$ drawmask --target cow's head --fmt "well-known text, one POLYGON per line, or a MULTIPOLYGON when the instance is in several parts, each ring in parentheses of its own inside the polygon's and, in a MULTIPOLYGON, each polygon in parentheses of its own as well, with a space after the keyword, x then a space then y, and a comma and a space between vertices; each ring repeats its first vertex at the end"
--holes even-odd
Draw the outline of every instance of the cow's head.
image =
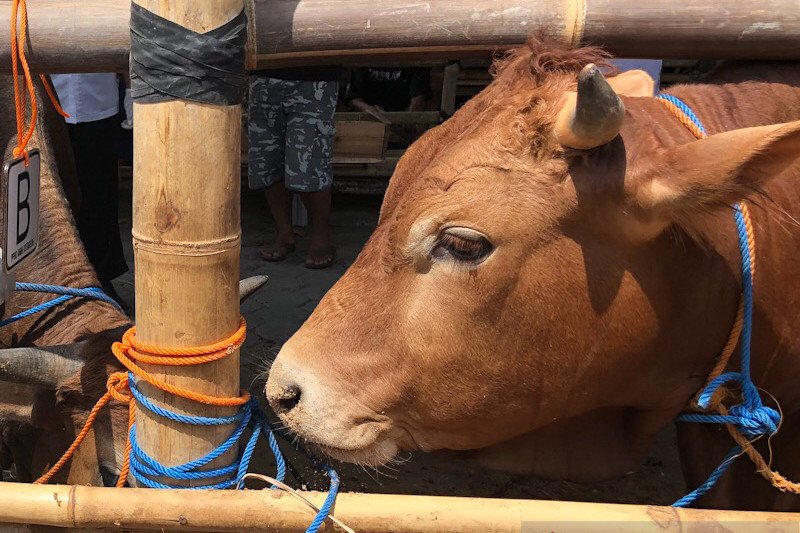
MULTIPOLYGON (((642 71, 604 78, 591 63, 602 65, 603 56, 594 49, 571 50, 534 43, 500 62, 495 82, 443 125, 431 131, 411 147, 399 163, 386 196, 377 228, 355 263, 325 296, 303 327, 284 345, 272 368, 265 392, 285 426, 337 459, 372 464, 387 462, 400 450, 475 450, 535 434, 545 437, 528 442, 540 459, 558 458, 563 437, 581 435, 583 445, 633 457, 641 453, 657 430, 682 408, 701 384, 732 323, 738 297, 727 257, 737 254, 731 219, 722 245, 699 246, 704 225, 763 178, 780 174, 797 161, 800 123, 741 129, 697 141, 652 95, 653 83, 642 71)), ((546 475, 581 477, 546 464, 520 465, 520 469, 546 475)), ((627 461, 617 461, 605 474, 631 467, 627 461)))

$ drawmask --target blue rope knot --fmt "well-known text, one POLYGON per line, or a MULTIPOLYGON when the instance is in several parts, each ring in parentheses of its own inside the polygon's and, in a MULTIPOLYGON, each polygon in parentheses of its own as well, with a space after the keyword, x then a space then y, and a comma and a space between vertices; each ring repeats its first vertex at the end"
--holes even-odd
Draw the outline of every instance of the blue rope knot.
POLYGON ((700 414, 684 414, 679 417, 678 421, 724 424, 732 424, 743 435, 750 439, 762 436, 768 436, 776 433, 781 421, 781 415, 774 409, 763 404, 757 390, 751 381, 744 378, 740 372, 729 372, 721 375, 711 381, 698 397, 697 405, 700 409, 707 410, 714 395, 722 386, 735 382, 741 386, 743 399, 742 403, 732 406, 728 415, 700 414))
POLYGON ((749 438, 753 438, 772 435, 776 432, 781 421, 781 415, 773 408, 766 406, 761 406, 756 408, 752 408, 742 404, 738 404, 730 409, 730 415, 737 419, 733 424, 740 433, 749 438))

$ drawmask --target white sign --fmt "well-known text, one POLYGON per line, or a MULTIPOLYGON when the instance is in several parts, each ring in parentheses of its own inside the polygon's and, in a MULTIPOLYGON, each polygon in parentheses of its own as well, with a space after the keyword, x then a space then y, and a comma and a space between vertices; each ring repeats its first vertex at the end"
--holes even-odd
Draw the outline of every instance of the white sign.
POLYGON ((5 247, 3 251, 3 263, 6 271, 11 271, 36 250, 38 243, 39 217, 40 165, 40 156, 38 150, 32 150, 29 154, 29 164, 27 168, 22 158, 13 161, 6 165, 4 173, 6 188, 6 201, 5 218, 6 226, 5 247))

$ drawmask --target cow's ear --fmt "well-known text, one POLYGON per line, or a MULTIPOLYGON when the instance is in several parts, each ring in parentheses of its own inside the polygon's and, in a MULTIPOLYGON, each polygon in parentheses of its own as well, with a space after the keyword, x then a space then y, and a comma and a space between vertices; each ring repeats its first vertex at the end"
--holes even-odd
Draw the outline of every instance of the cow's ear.
POLYGON ((661 218, 676 220, 699 212, 730 204, 745 197, 749 193, 762 187, 768 180, 787 172, 800 171, 800 121, 788 123, 740 129, 716 135, 665 150, 654 157, 653 163, 636 182, 635 198, 640 207, 661 218))
POLYGON ((655 93, 655 82, 651 76, 646 72, 642 70, 629 70, 607 79, 607 81, 618 95, 632 97, 652 97, 655 93))

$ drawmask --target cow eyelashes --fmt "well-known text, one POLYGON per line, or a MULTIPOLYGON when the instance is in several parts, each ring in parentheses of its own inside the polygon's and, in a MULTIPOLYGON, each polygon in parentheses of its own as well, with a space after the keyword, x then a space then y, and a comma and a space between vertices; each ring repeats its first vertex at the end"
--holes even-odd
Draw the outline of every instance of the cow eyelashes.
POLYGON ((460 262, 476 264, 481 262, 493 251, 493 247, 489 241, 482 235, 472 230, 458 228, 453 230, 446 230, 442 232, 434 249, 432 254, 434 258, 442 259, 448 256, 453 259, 460 262))

